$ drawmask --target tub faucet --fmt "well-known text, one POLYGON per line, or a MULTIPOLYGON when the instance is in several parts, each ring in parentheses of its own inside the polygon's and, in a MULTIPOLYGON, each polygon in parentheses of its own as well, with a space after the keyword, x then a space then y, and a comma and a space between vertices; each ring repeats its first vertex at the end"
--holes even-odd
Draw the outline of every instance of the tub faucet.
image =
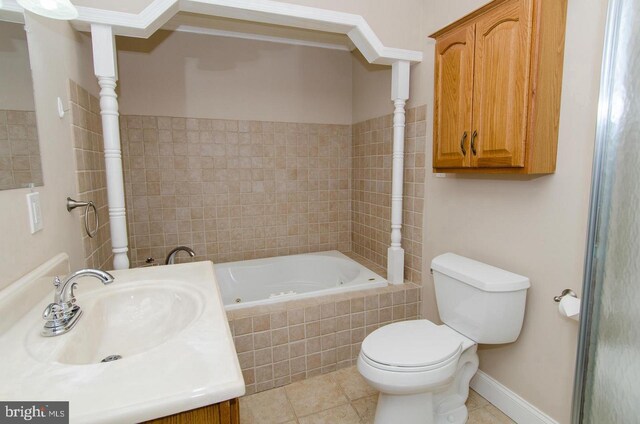
POLYGON ((175 258, 178 252, 183 251, 187 252, 192 258, 195 257, 196 254, 194 250, 186 246, 178 246, 169 252, 168 256, 167 256, 165 264, 170 265, 175 263, 175 258))
POLYGON ((83 269, 70 274, 63 283, 59 277, 55 277, 54 282, 55 289, 54 298, 54 302, 48 305, 43 312, 42 317, 46 322, 41 333, 44 336, 49 337, 63 334, 71 330, 82 314, 81 307, 75 303, 76 299, 74 295, 74 290, 77 284, 76 280, 82 277, 92 277, 96 278, 106 285, 114 282, 114 277, 109 273, 101 270, 93 269, 83 269))

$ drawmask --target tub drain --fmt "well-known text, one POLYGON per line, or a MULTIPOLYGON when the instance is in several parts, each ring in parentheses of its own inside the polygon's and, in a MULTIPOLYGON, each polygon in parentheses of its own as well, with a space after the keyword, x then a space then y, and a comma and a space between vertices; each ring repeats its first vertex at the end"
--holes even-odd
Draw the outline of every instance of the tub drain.
POLYGON ((110 355, 101 360, 101 363, 103 363, 115 361, 123 358, 122 357, 121 355, 110 355))
POLYGON ((235 301, 235 303, 241 303, 241 298, 236 298, 235 301))

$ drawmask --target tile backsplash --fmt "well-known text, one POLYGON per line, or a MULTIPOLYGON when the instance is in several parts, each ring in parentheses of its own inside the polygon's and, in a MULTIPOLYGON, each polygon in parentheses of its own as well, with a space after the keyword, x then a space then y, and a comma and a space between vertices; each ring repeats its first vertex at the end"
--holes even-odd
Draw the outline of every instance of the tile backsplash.
POLYGON ((198 260, 208 259, 219 262, 328 250, 351 251, 350 204, 351 127, 347 125, 303 124, 274 122, 199 119, 147 116, 121 116, 121 126, 131 261, 133 266, 142 265, 149 256, 161 262, 169 251, 177 245, 188 245, 196 251, 198 260))

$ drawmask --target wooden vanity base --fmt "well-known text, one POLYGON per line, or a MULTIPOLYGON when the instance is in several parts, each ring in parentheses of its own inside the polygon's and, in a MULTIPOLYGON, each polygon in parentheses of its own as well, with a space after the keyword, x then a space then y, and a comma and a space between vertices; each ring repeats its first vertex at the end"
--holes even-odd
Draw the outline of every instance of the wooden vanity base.
POLYGON ((239 399, 230 399, 230 400, 207 406, 152 420, 144 422, 143 424, 240 424, 239 409, 239 399))

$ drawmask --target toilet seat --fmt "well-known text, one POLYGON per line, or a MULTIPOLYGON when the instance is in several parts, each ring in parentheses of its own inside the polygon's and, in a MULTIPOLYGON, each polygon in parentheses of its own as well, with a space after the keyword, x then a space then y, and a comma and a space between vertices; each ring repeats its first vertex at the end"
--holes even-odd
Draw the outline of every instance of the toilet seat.
POLYGON ((361 346, 361 357, 369 365, 382 370, 401 372, 422 372, 441 368, 458 359, 463 350, 464 350, 474 343, 465 337, 446 326, 439 326, 427 320, 415 320, 395 323, 379 328, 366 337, 361 346))

